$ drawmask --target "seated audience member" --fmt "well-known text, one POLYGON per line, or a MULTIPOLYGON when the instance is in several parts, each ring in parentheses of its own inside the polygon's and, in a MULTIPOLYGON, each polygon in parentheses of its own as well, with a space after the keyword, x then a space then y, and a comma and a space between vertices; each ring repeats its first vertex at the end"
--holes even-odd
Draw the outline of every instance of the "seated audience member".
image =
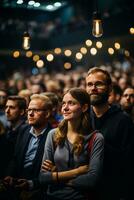
POLYGON ((26 112, 26 102, 24 98, 17 96, 9 96, 7 99, 7 101, 5 107, 5 114, 7 118, 10 123, 10 126, 8 130, 5 130, 5 134, 1 137, 3 141, 3 142, 0 147, 0 158, 2 162, 1 167, 1 173, 3 177, 5 175, 5 171, 9 163, 13 156, 14 152, 15 146, 19 132, 21 126, 26 126, 25 122, 26 112))
MULTIPOLYGON (((0 120, 0 158, 1 162, 0 167, 0 177, 1 179, 4 175, 5 168, 6 166, 5 162, 6 162, 5 158, 7 149, 5 147, 8 147, 6 146, 7 144, 7 143, 5 139, 5 136, 6 130, 2 122, 0 120)), ((7 155, 8 157, 8 154, 7 155)))
POLYGON ((125 89, 122 96, 120 103, 123 110, 127 112, 132 119, 134 123, 134 88, 130 87, 129 87, 125 89))
POLYGON ((10 164, 7 171, 7 175, 4 179, 4 181, 5 185, 9 188, 8 192, 8 196, 11 196, 16 199, 31 199, 31 200, 35 199, 35 200, 39 199, 41 200, 42 196, 41 189, 29 191, 26 190, 30 189, 34 184, 34 180, 38 177, 40 170, 44 151, 44 147, 47 135, 51 127, 48 121, 52 107, 52 103, 49 99, 48 97, 42 95, 36 94, 31 96, 31 99, 27 110, 28 116, 28 122, 29 126, 20 129, 20 133, 16 144, 14 157, 10 163, 10 164))
POLYGON ((132 182, 133 182, 131 178, 133 173, 133 166, 132 168, 134 145, 134 125, 130 117, 124 112, 123 112, 121 108, 115 104, 109 105, 108 98, 112 90, 112 82, 111 77, 108 71, 104 69, 98 67, 94 67, 88 70, 86 81, 86 85, 87 83, 86 89, 88 93, 90 98, 90 102, 91 106, 89 112, 90 112, 90 116, 92 127, 96 130, 100 130, 104 137, 105 142, 104 149, 104 160, 102 182, 100 185, 100 190, 101 194, 99 199, 104 200, 113 200, 126 199, 128 200, 128 196, 130 192, 130 186, 132 182))
POLYGON ((31 89, 29 90, 31 90, 31 94, 39 94, 43 92, 45 92, 46 88, 45 90, 45 86, 39 83, 35 83, 31 85, 31 89))
POLYGON ((91 194, 91 192, 97 184, 101 175, 102 170, 103 158, 103 147, 104 143, 102 134, 96 131, 92 132, 91 126, 89 122, 89 118, 88 109, 90 105, 89 97, 86 91, 82 89, 78 88, 74 88, 66 92, 63 98, 62 104, 62 108, 61 108, 64 119, 58 126, 57 128, 51 131, 47 137, 44 154, 42 169, 39 177, 39 181, 42 186, 48 185, 47 196, 47 200, 62 200, 60 199, 69 200, 78 200, 82 199, 84 200, 88 199, 88 193, 91 194), (89 143, 91 142, 90 149, 89 148, 89 143))
POLYGON ((61 104, 60 106, 61 101, 60 103, 58 96, 54 93, 52 92, 46 92, 41 94, 48 96, 52 102, 53 105, 51 114, 50 119, 50 123, 53 128, 56 128, 61 120, 63 119, 62 115, 59 113, 60 109, 61 104))
POLYGON ((4 129, 8 128, 9 124, 7 118, 5 114, 5 107, 7 99, 7 95, 8 96, 6 91, 4 90, 0 90, 0 121, 4 124, 2 125, 6 128, 4 129))
POLYGON ((127 88, 129 84, 128 83, 127 77, 122 77, 118 80, 118 84, 119 86, 122 90, 122 91, 127 88))
POLYGON ((25 98, 18 96, 12 95, 14 96, 9 96, 7 99, 7 101, 5 107, 5 114, 7 118, 10 123, 10 126, 8 131, 7 132, 7 137, 11 139, 12 140, 14 140, 14 145, 17 139, 17 136, 19 129, 22 125, 25 125, 26 117, 26 109, 27 107, 25 98))
POLYGON ((113 84, 112 91, 110 93, 108 100, 109 104, 117 104, 117 106, 120 102, 121 97, 122 95, 122 91, 120 87, 116 84, 113 84))
POLYGON ((30 101, 31 91, 28 89, 23 89, 18 92, 18 96, 24 97, 26 99, 27 105, 28 106, 30 101))

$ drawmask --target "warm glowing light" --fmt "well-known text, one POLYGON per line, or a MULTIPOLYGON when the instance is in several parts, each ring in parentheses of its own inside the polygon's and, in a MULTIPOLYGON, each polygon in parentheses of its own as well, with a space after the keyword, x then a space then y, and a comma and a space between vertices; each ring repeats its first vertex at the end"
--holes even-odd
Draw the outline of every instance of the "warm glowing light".
POLYGON ((64 64, 64 68, 66 69, 70 69, 72 67, 71 64, 72 63, 67 62, 65 63, 64 64))
POLYGON ((23 37, 23 42, 22 46, 24 50, 28 50, 30 47, 30 36, 28 32, 24 32, 23 37))
POLYGON ((130 56, 130 52, 127 50, 125 50, 124 53, 126 57, 129 57, 130 56))
POLYGON ((77 54, 76 52, 76 58, 79 60, 81 60, 83 56, 79 51, 77 54))
POLYGON ((54 57, 52 54, 48 54, 46 58, 49 62, 53 61, 54 57))
POLYGON ((98 37, 97 38, 102 36, 103 34, 102 22, 100 13, 97 11, 96 10, 93 14, 93 22, 92 33, 94 37, 98 37))
POLYGON ((33 59, 36 63, 40 58, 39 55, 34 55, 33 58, 33 59))
POLYGON ((54 51, 55 54, 60 54, 61 52, 61 48, 55 48, 54 51))
POLYGON ((64 51, 64 53, 67 57, 71 56, 72 52, 72 51, 68 49, 64 51))
POLYGON ((103 35, 102 22, 100 19, 96 19, 94 20, 93 21, 93 27, 92 32, 93 36, 97 37, 97 38, 102 36, 103 35))
POLYGON ((42 68, 44 65, 44 61, 42 60, 38 60, 36 64, 38 68, 42 68))
POLYGON ((95 48, 91 48, 90 51, 91 55, 96 55, 97 53, 97 49, 95 48))
POLYGON ((100 49, 101 47, 102 49, 103 44, 102 46, 102 42, 98 41, 96 43, 96 47, 100 49))
POLYGON ((90 40, 86 40, 85 43, 87 46, 91 46, 92 45, 92 41, 90 40))
POLYGON ((32 51, 27 51, 26 53, 26 57, 32 57, 32 51))
POLYGON ((13 57, 16 58, 18 58, 20 56, 20 52, 18 51, 14 51, 13 53, 13 57))
POLYGON ((120 44, 116 42, 114 45, 116 49, 120 49, 120 44))
POLYGON ((132 27, 130 29, 129 28, 130 34, 134 34, 134 28, 132 27))
POLYGON ((111 55, 115 54, 114 53, 114 49, 112 48, 108 48, 108 53, 111 55))
POLYGON ((85 47, 81 47, 80 51, 82 54, 86 54, 87 53, 87 49, 85 47))

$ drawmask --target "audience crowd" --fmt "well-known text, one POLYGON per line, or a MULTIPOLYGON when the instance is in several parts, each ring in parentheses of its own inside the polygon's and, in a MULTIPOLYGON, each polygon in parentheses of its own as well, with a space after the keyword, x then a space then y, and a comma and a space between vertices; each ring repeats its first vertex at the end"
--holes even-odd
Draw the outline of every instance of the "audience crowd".
POLYGON ((134 175, 133 171, 134 163, 133 155, 134 149, 134 70, 132 66, 127 63, 122 64, 117 62, 112 66, 109 65, 89 68, 89 71, 81 67, 74 70, 70 70, 62 72, 40 73, 30 76, 23 73, 16 72, 6 80, 0 80, 0 157, 1 161, 0 170, 0 199, 5 200, 59 200, 63 199, 68 200, 128 200, 134 198, 133 191, 133 181, 134 175))

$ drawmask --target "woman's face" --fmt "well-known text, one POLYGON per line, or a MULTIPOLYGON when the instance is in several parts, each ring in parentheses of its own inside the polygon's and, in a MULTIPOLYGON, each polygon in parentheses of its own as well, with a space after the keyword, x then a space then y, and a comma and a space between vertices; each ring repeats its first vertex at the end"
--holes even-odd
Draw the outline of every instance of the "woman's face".
POLYGON ((73 119, 77 120, 77 118, 79 118, 81 116, 82 112, 82 107, 78 101, 72 97, 70 93, 68 93, 64 95, 62 103, 62 107, 61 109, 64 119, 69 121, 71 120, 75 120, 73 119))

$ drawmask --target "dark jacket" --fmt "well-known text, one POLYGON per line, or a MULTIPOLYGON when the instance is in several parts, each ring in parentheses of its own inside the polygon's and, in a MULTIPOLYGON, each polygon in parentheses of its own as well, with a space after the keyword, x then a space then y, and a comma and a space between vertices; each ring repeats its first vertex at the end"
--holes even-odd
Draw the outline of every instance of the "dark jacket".
POLYGON ((10 129, 4 133, 4 134, 0 136, 0 158, 1 162, 0 169, 0 177, 3 178, 6 174, 5 175, 6 171, 6 170, 9 164, 13 157, 16 143, 19 133, 21 127, 26 127, 27 125, 24 120, 22 120, 17 127, 13 130, 10 129))
POLYGON ((91 107, 91 122, 94 129, 100 130, 100 131, 104 137, 105 144, 104 151, 104 168, 103 173, 104 189, 106 194, 106 190, 109 197, 116 199, 115 197, 119 195, 119 196, 123 196, 126 195, 129 183, 130 183, 130 179, 129 179, 132 174, 132 165, 133 161, 132 160, 134 137, 134 125, 132 121, 128 115, 124 112, 121 109, 121 108, 115 105, 112 105, 108 111, 101 117, 97 118, 91 107))
POLYGON ((18 137, 15 149, 15 152, 13 160, 11 162, 7 171, 7 175, 9 175, 17 178, 21 178, 32 179, 37 177, 40 170, 41 165, 42 161, 42 159, 44 151, 44 147, 47 135, 51 128, 50 124, 49 126, 48 124, 47 128, 41 137, 38 148, 36 154, 35 158, 34 158, 32 166, 29 170, 25 171, 23 167, 24 165, 24 160, 25 156, 28 146, 31 137, 31 133, 29 132, 31 128, 31 126, 29 126, 25 129, 21 129, 20 132, 19 137, 18 137))

